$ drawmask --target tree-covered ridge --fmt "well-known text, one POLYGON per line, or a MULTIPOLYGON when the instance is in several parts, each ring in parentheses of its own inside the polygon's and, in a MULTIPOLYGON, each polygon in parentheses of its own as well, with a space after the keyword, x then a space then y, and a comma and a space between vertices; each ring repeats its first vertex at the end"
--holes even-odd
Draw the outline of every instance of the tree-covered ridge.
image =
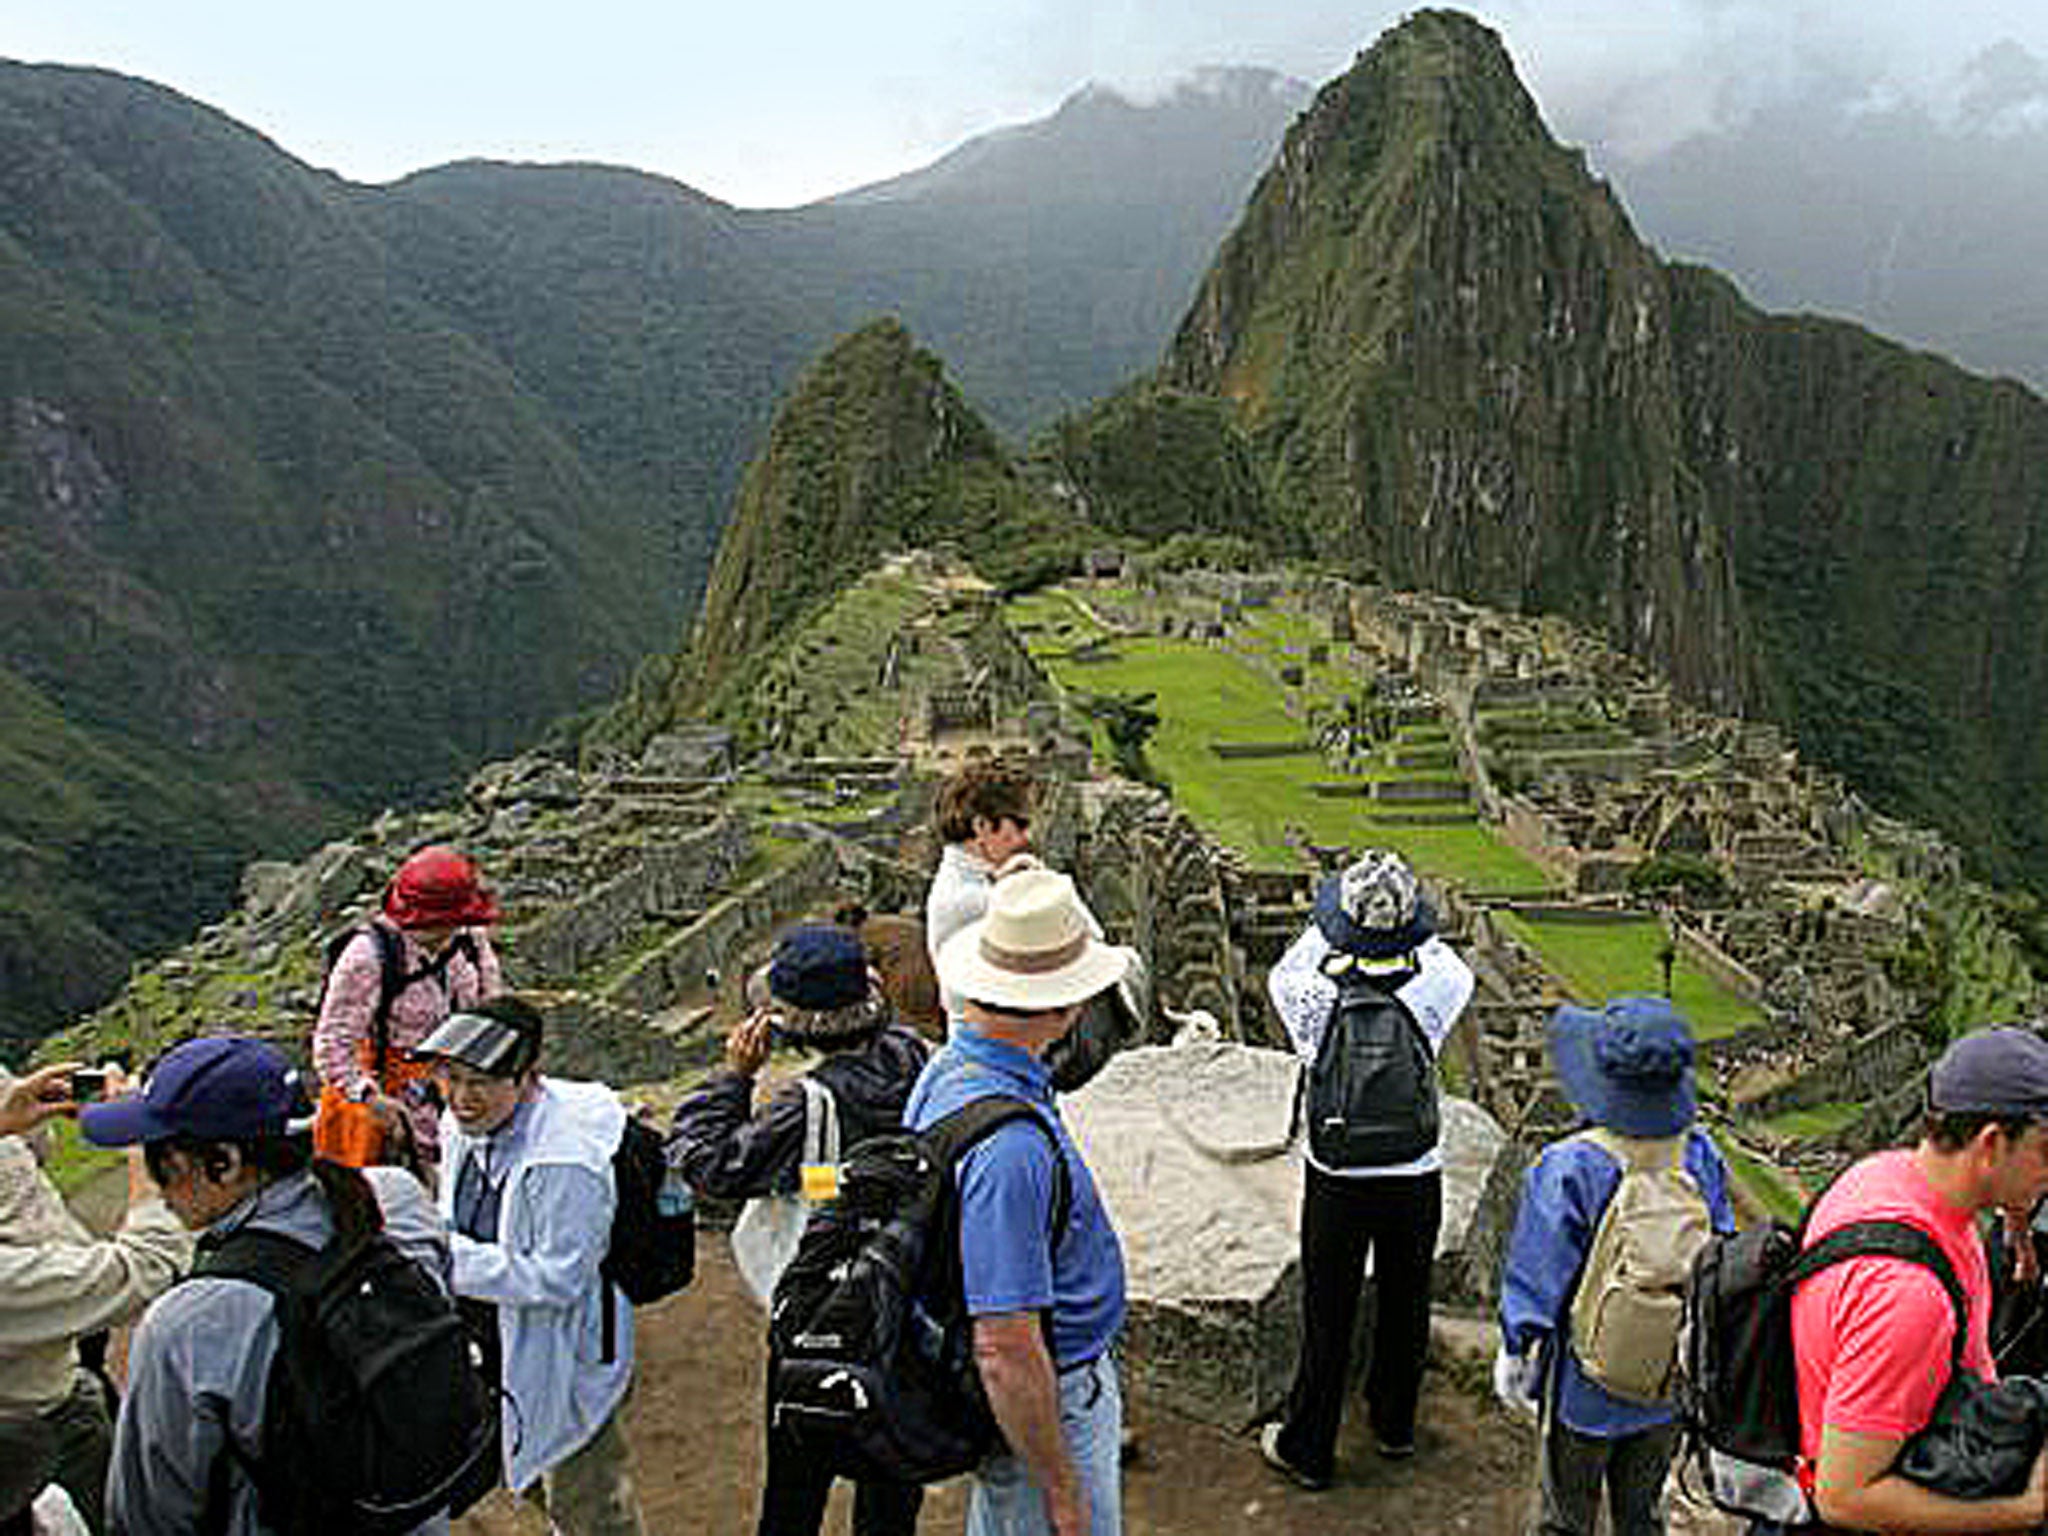
MULTIPOLYGON (((79 798, 0 791, 0 841, 27 861, 0 948, 0 1010, 47 1022, 76 1006, 77 987, 21 979, 68 975, 97 996, 135 953, 222 906, 249 852, 291 852, 355 816, 444 789, 485 754, 509 749, 614 695, 640 655, 672 645, 701 591, 732 496, 780 394, 833 335, 892 310, 943 336, 1016 431, 1111 386, 1153 349, 1293 108, 1287 89, 1246 89, 1140 108, 1099 96, 922 184, 813 210, 745 214, 662 178, 598 166, 447 165, 384 187, 352 186, 178 93, 104 71, 0 64, 0 665, 41 702, 11 732, 48 762, 129 757, 94 801, 113 822, 160 825, 136 786, 168 780, 170 903, 136 858, 107 859, 79 798), (104 884, 151 913, 105 932, 85 913, 104 884)), ((1001 476, 948 496, 997 529, 1013 512, 1001 476)))

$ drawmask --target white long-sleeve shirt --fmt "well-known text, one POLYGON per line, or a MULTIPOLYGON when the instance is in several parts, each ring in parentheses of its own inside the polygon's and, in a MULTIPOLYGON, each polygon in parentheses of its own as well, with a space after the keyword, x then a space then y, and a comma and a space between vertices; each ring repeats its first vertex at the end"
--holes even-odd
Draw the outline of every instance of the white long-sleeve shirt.
MULTIPOLYGON (((1322 970, 1333 946, 1312 921, 1268 973, 1268 992, 1298 1054, 1305 1063, 1314 1063, 1339 992, 1338 983, 1322 970)), ((1413 1013, 1434 1057, 1473 995, 1476 982, 1470 967, 1441 939, 1433 936, 1416 950, 1417 973, 1394 994, 1413 1013)), ((1332 1176, 1351 1178, 1406 1176, 1441 1169, 1441 1150, 1434 1147, 1413 1161, 1396 1165, 1338 1169, 1324 1167, 1304 1148, 1304 1154, 1313 1166, 1332 1176)))

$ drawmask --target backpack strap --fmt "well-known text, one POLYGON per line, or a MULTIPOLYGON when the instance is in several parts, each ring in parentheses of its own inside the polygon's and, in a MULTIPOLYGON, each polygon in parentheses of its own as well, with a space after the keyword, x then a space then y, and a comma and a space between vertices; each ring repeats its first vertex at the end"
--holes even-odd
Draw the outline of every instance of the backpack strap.
POLYGON ((828 1085, 817 1079, 814 1073, 807 1073, 797 1079, 805 1099, 804 1139, 801 1159, 804 1164, 838 1163, 841 1159, 841 1140, 836 1097, 828 1085))
MULTIPOLYGON (((295 1305, 294 1296, 303 1296, 310 1276, 323 1251, 274 1230, 244 1226, 224 1234, 208 1234, 197 1243, 193 1265, 179 1283, 208 1278, 228 1278, 255 1284, 274 1297, 274 1319, 279 1332, 278 1352, 283 1353, 287 1309, 295 1305)), ((230 1463, 239 1468, 251 1484, 260 1488, 260 1452, 251 1452, 235 1439, 224 1408, 220 1420, 222 1442, 229 1456, 216 1460, 210 1473, 201 1511, 200 1530, 212 1536, 225 1532, 231 1508, 230 1463)))
POLYGON ((933 1123, 920 1134, 936 1159, 950 1168, 956 1168, 961 1157, 1004 1124, 1020 1118, 1031 1120, 1050 1143, 1054 1162, 1054 1195, 1049 1236, 1049 1248, 1056 1254, 1064 1236, 1072 1205, 1071 1177, 1059 1136, 1037 1107, 1024 1099, 1006 1095, 981 1096, 933 1123))
POLYGON ((378 1094, 385 1092, 391 1047, 390 1032, 390 1016, 397 997, 407 985, 403 969, 403 941, 398 933, 382 923, 373 922, 365 926, 378 952, 380 971, 378 1000, 370 1022, 372 1049, 372 1073, 378 1094))
POLYGON ((1946 1254, 1930 1235, 1915 1225, 1897 1219, 1873 1219, 1848 1223, 1802 1250, 1781 1281, 1788 1296, 1803 1281, 1831 1266, 1857 1257, 1892 1257, 1915 1263, 1933 1272, 1949 1296, 1955 1315, 1950 1364, 1951 1378, 1960 1370, 1966 1342, 1968 1315, 1966 1294, 1946 1254))
POLYGON ((410 973, 404 969, 404 948, 402 935, 384 923, 372 922, 364 926, 377 945, 380 964, 379 998, 371 1020, 373 1072, 380 1093, 385 1090, 391 1051, 390 1017, 397 998, 417 982, 432 978, 440 982, 445 995, 447 967, 458 954, 466 958, 474 969, 481 965, 474 935, 467 930, 460 931, 446 947, 410 973))

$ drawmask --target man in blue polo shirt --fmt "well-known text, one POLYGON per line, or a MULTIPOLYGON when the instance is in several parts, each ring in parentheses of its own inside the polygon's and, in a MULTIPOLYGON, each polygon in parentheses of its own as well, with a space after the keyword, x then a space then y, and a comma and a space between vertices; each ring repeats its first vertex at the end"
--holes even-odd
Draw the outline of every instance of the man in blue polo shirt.
POLYGON ((920 1130, 977 1098, 1003 1094, 1037 1105, 1046 1132, 1021 1120, 1004 1125, 965 1155, 958 1167, 963 1283, 983 1386, 1009 1449, 989 1458, 973 1475, 967 1536, 1120 1536, 1121 1394, 1110 1349, 1123 1320, 1125 1300, 1122 1252, 1092 1177, 1057 1114, 1043 1052, 1073 1025, 1087 1000, 1115 984, 1127 965, 1127 953, 1095 939, 1071 879, 1033 866, 996 881, 985 915, 950 937, 938 954, 938 976, 956 1011, 951 1042, 927 1065, 905 1111, 906 1125, 920 1130), (1059 1180, 1055 1156, 1066 1165, 1067 1220, 1053 1232, 1059 1180))

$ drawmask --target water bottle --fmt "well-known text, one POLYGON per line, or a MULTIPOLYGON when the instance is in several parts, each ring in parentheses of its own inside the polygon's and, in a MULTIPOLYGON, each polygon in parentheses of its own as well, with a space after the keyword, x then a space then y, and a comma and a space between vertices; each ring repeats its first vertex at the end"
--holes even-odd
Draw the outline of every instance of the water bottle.
POLYGON ((670 1164, 667 1168, 657 1194, 657 1209, 660 1216, 668 1218, 681 1216, 691 1211, 694 1205, 694 1192, 680 1169, 670 1164))

